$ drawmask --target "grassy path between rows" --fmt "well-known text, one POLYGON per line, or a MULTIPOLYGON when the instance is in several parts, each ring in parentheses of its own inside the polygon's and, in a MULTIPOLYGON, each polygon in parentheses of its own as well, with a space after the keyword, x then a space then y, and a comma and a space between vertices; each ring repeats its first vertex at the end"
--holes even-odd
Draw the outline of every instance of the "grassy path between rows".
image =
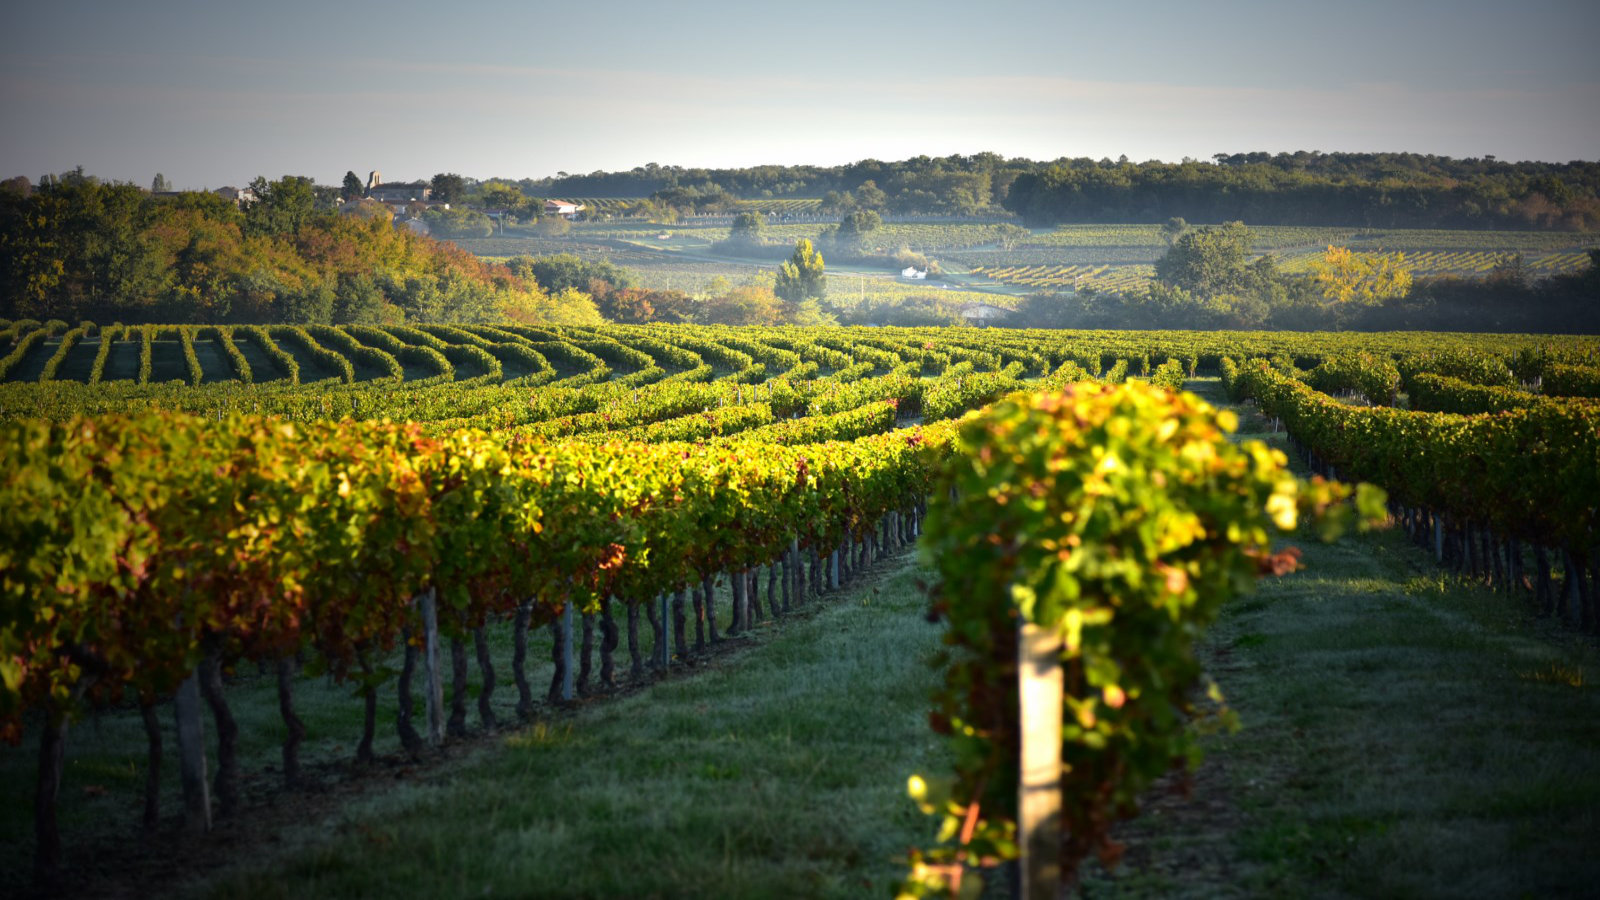
POLYGON ((1212 738, 1190 800, 1152 796, 1145 815, 1123 828, 1130 856, 1114 875, 1094 872, 1083 891, 1089 897, 1581 897, 1600 893, 1600 654, 1591 642, 1530 617, 1526 600, 1496 594, 1448 574, 1395 530, 1381 530, 1327 545, 1301 539, 1307 568, 1231 603, 1205 641, 1206 665, 1243 721, 1241 732, 1212 738))

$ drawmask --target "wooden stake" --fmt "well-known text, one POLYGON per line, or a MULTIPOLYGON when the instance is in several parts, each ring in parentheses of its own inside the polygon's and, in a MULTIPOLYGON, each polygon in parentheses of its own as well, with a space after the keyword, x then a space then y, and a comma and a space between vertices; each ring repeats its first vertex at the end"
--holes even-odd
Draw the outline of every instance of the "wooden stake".
POLYGON ((1021 752, 1019 776, 1018 837, 1023 900, 1056 900, 1060 892, 1061 722, 1064 682, 1060 658, 1061 640, 1057 631, 1032 624, 1021 625, 1018 646, 1021 752))
POLYGON ((204 727, 201 712, 201 697, 197 672, 192 674, 180 685, 175 696, 174 705, 186 828, 192 833, 204 833, 211 829, 210 801, 204 741, 204 727))
POLYGON ((423 621, 425 640, 424 654, 425 700, 427 723, 427 740, 430 746, 436 749, 443 745, 445 722, 437 611, 437 593, 435 588, 431 587, 418 597, 423 621))
POLYGON ((563 666, 560 699, 565 702, 570 702, 575 698, 573 662, 574 624, 573 604, 569 598, 563 608, 561 626, 564 637, 562 649, 563 657, 563 666))

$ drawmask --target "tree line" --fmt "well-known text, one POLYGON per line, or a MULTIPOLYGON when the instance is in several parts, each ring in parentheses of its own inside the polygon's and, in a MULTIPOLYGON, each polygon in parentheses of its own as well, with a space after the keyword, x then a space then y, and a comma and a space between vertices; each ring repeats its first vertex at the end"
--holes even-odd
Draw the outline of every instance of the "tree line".
POLYGON ((1247 220, 1260 224, 1422 228, 1590 230, 1600 225, 1600 163, 1506 163, 1399 154, 1281 154, 1275 157, 1249 154, 1220 158, 1219 163, 1123 163, 1109 166, 1082 160, 1053 164, 1017 177, 1004 200, 1005 208, 1032 222, 1158 222, 1174 216, 1203 221, 1247 220))
POLYGON ((915 158, 894 162, 869 159, 838 166, 762 166, 733 169, 689 168, 651 164, 622 172, 567 173, 516 182, 532 196, 655 197, 665 204, 697 211, 715 211, 734 198, 822 197, 826 212, 870 211, 958 215, 1011 212, 1038 224, 1070 222, 1160 222, 1172 216, 1215 222, 1239 219, 1264 224, 1305 224, 1374 227, 1592 229, 1600 225, 1600 162, 1503 162, 1491 156, 1464 159, 1409 153, 1218 153, 1210 162, 1186 159, 1178 163, 1080 158, 1035 161, 990 153, 915 158))

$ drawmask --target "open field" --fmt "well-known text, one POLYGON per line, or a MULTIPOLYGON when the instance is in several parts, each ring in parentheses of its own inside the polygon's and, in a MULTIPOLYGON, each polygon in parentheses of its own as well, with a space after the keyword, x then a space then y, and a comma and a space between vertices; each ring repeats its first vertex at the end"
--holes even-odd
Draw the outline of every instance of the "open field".
MULTIPOLYGON (((1165 251, 1168 243, 1157 225, 1066 225, 1002 237, 1005 226, 988 223, 889 223, 868 234, 861 247, 865 252, 890 253, 905 248, 940 260, 959 286, 978 292, 1010 293, 1090 287, 1098 291, 1125 292, 1143 289, 1153 275, 1152 265, 1165 251)), ((1383 254, 1402 252, 1415 274, 1481 277, 1520 254, 1527 272, 1534 277, 1581 271, 1588 266, 1588 250, 1600 244, 1594 235, 1555 232, 1513 232, 1252 226, 1254 251, 1275 256, 1284 272, 1303 274, 1328 246, 1346 246, 1360 253, 1383 254)), ((607 259, 638 272, 644 285, 699 292, 717 276, 738 283, 755 271, 775 268, 783 248, 802 238, 817 240, 823 224, 771 224, 766 230, 774 248, 771 260, 715 256, 712 244, 727 237, 727 226, 693 223, 656 225, 632 220, 577 224, 561 238, 501 237, 459 242, 474 253, 499 258, 525 253, 534 255, 570 252, 586 258, 607 259)))

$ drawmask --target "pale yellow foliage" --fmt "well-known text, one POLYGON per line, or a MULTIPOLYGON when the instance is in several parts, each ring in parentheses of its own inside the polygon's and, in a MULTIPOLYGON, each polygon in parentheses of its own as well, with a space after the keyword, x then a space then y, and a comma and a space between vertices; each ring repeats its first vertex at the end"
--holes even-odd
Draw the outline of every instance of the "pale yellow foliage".
POLYGON ((1375 305, 1387 299, 1404 297, 1409 293, 1412 283, 1412 273, 1405 266, 1404 253, 1384 254, 1356 253, 1345 247, 1328 246, 1323 259, 1312 264, 1315 282, 1321 287, 1325 298, 1339 304, 1375 305))
POLYGON ((538 289, 512 292, 507 293, 500 310, 506 321, 523 324, 593 325, 604 324, 590 294, 569 287, 553 295, 538 289))

